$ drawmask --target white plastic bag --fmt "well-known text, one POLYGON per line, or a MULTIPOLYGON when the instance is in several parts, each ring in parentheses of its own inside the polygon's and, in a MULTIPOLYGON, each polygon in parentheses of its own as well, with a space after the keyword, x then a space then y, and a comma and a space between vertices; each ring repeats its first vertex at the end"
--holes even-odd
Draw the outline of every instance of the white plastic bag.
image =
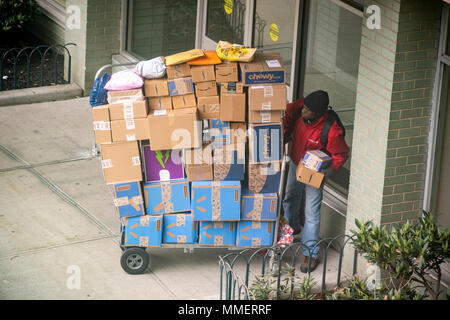
POLYGON ((165 76, 166 72, 166 65, 165 65, 163 57, 158 57, 150 60, 142 61, 137 64, 135 68, 136 73, 147 79, 161 78, 165 76))

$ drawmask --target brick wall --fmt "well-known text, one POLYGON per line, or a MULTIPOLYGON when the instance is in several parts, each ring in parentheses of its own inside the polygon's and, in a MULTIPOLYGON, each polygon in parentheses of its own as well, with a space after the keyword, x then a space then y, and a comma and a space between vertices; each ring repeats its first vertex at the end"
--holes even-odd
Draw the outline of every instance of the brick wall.
POLYGON ((417 218, 421 216, 422 210, 426 160, 427 144, 434 77, 439 39, 439 34, 441 10, 441 1, 434 0, 430 1, 406 0, 402 2, 397 40, 392 98, 384 187, 384 192, 381 220, 381 224, 389 226, 395 223, 417 218))
MULTIPOLYGON (((381 9, 381 30, 369 30, 364 21, 361 48, 352 154, 352 163, 346 227, 346 233, 355 228, 354 220, 373 220, 376 224, 389 227, 396 223, 419 217, 421 213, 426 159, 426 147, 429 125, 433 80, 436 63, 441 7, 441 1, 433 0, 425 2, 418 0, 380 0, 376 1, 366 1, 365 6, 376 3, 381 9)), ((347 252, 344 264, 348 273, 352 252, 347 252)), ((359 272, 365 273, 367 267, 364 262, 359 264, 359 272)))

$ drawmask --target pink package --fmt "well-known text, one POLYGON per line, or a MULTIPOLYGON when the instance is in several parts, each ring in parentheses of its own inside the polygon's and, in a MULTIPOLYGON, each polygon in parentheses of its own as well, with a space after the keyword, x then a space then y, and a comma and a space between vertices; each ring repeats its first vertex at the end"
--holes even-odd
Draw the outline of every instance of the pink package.
POLYGON ((142 77, 133 70, 125 70, 113 74, 110 79, 106 84, 104 88, 109 91, 113 91, 126 90, 142 88, 144 81, 142 77))

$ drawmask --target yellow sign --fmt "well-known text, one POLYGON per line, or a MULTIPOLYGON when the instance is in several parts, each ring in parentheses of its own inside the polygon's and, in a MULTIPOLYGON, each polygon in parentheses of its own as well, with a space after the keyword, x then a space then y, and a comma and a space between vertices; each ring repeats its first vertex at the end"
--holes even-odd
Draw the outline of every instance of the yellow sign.
POLYGON ((270 37, 274 42, 278 41, 279 35, 279 29, 277 25, 277 24, 274 23, 270 25, 270 37))
POLYGON ((233 0, 224 0, 224 7, 225 11, 227 14, 231 14, 233 9, 233 0))

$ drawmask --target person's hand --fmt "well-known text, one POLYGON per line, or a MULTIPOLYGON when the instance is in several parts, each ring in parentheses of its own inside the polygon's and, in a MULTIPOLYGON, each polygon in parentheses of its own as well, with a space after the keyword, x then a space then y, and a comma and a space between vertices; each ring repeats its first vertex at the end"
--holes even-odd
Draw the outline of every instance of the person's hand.
POLYGON ((322 169, 319 171, 322 172, 324 174, 324 178, 327 179, 332 175, 333 171, 334 170, 330 167, 326 167, 328 168, 322 169))

